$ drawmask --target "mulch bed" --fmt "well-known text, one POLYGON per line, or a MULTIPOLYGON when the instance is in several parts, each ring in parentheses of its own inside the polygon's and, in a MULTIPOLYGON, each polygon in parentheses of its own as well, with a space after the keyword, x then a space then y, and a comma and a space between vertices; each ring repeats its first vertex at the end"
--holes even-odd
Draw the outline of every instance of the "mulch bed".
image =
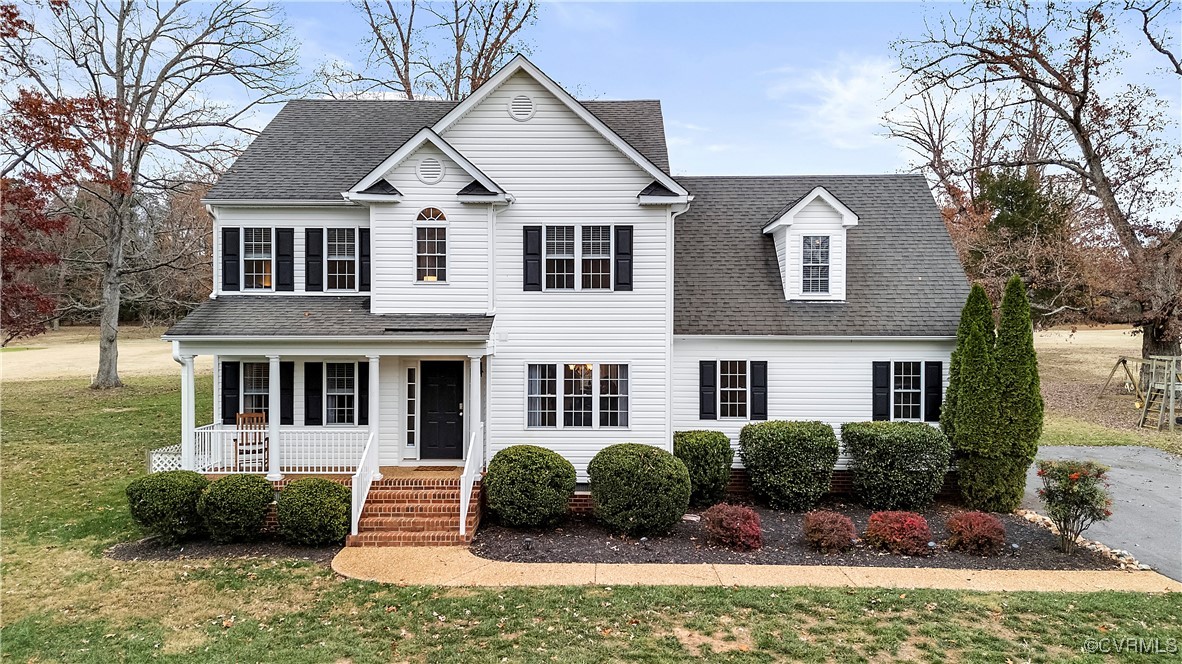
POLYGON ((303 560, 327 566, 342 547, 306 547, 289 545, 277 540, 263 540, 251 543, 219 544, 208 541, 194 541, 177 544, 165 544, 158 538, 151 537, 138 541, 118 544, 105 551, 106 558, 123 561, 168 561, 210 559, 268 559, 303 560))
MULTIPOLYGON (((803 514, 755 507, 761 519, 764 541, 763 549, 741 553, 707 543, 703 522, 682 521, 670 535, 640 540, 612 535, 590 517, 575 517, 552 529, 531 531, 510 529, 490 522, 478 531, 470 550, 482 558, 515 562, 702 563, 871 566, 909 568, 924 568, 1086 570, 1117 569, 1120 565, 1106 557, 1082 549, 1069 556, 1056 550, 1056 539, 1049 531, 1016 515, 999 515, 1007 530, 1006 552, 998 556, 980 557, 949 550, 941 543, 948 538, 944 520, 963 509, 955 505, 940 503, 919 512, 927 519, 938 546, 931 557, 908 557, 881 552, 860 545, 840 554, 823 554, 804 544, 802 532, 803 514)), ((859 534, 863 532, 872 510, 856 505, 830 501, 819 507, 839 511, 852 519, 859 534)))

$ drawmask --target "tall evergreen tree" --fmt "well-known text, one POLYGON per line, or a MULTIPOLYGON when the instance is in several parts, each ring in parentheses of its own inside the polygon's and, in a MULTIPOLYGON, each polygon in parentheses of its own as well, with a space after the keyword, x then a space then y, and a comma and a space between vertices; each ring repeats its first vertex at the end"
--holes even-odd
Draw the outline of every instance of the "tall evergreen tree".
POLYGON ((956 448, 960 454, 989 457, 997 457, 1001 452, 994 443, 996 438, 998 414, 998 391, 996 367, 993 357, 993 349, 989 343, 992 333, 987 333, 980 321, 972 321, 963 349, 959 355, 958 378, 959 383, 954 423, 956 448))
POLYGON ((957 346, 950 357, 949 381, 941 411, 940 420, 941 427, 955 449, 957 444, 955 437, 955 423, 959 384, 959 361, 971 329, 974 323, 980 324, 986 333, 985 339, 988 347, 992 348, 994 341, 992 305, 984 288, 977 283, 972 287, 962 311, 957 333, 957 346))
POLYGON ((1030 308, 1025 287, 1020 277, 1016 275, 1009 280, 1002 303, 995 353, 998 378, 999 401, 998 441, 1010 446, 1012 455, 1026 460, 1027 464, 1032 462, 1037 451, 1043 420, 1043 401, 1041 395, 1036 352, 1034 347, 1030 308))

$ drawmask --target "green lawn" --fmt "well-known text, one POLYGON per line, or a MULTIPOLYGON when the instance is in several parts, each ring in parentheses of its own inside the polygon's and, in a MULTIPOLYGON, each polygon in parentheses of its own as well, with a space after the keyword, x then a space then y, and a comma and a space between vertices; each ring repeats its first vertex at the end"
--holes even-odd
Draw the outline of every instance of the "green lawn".
POLYGON ((1045 415, 1043 436, 1040 440, 1040 445, 1064 445, 1109 446, 1125 445, 1153 447, 1182 456, 1182 433, 1175 433, 1113 429, 1072 417, 1049 412, 1045 415))
MULTIPOLYGON (((2 525, 3 614, 0 618, 0 656, 5 661, 126 662, 155 661, 245 662, 534 661, 587 662, 610 661, 677 662, 693 658, 742 661, 863 661, 893 659, 924 661, 1102 661, 1081 651, 1088 637, 1182 640, 1182 597, 1110 593, 1087 594, 986 593, 789 588, 740 589, 656 587, 487 589, 400 587, 341 580, 322 566, 287 560, 116 562, 101 557, 102 548, 140 535, 126 513, 122 492, 128 480, 143 472, 146 450, 175 442, 180 423, 177 378, 131 378, 129 388, 101 393, 87 391, 84 380, 6 384, 3 402, 2 525)), ((199 422, 209 421, 211 385, 208 376, 199 380, 199 422)))

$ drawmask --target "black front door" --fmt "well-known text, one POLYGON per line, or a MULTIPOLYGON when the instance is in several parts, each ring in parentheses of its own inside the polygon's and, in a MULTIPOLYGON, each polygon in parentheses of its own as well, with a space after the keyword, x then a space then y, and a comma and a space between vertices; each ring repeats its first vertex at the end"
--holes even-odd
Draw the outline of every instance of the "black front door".
POLYGON ((422 382, 420 412, 420 434, 421 446, 420 459, 461 459, 463 455, 463 419, 462 412, 464 363, 460 361, 422 361, 421 366, 422 382))

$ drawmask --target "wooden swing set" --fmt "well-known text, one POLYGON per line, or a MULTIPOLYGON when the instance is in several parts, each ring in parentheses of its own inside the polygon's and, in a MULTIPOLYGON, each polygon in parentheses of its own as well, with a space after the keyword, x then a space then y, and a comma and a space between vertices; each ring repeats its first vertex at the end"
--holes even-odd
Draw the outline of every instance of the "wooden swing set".
POLYGON ((1139 426, 1159 430, 1167 429, 1173 432, 1180 423, 1177 411, 1182 405, 1182 356, 1152 356, 1147 359, 1131 356, 1120 356, 1114 365, 1104 385, 1097 396, 1097 400, 1106 392, 1119 369, 1123 369, 1127 377, 1126 388, 1135 391, 1140 412, 1139 426), (1144 392, 1142 388, 1142 381, 1129 367, 1130 362, 1149 366, 1140 368, 1138 372, 1146 376, 1144 392))

